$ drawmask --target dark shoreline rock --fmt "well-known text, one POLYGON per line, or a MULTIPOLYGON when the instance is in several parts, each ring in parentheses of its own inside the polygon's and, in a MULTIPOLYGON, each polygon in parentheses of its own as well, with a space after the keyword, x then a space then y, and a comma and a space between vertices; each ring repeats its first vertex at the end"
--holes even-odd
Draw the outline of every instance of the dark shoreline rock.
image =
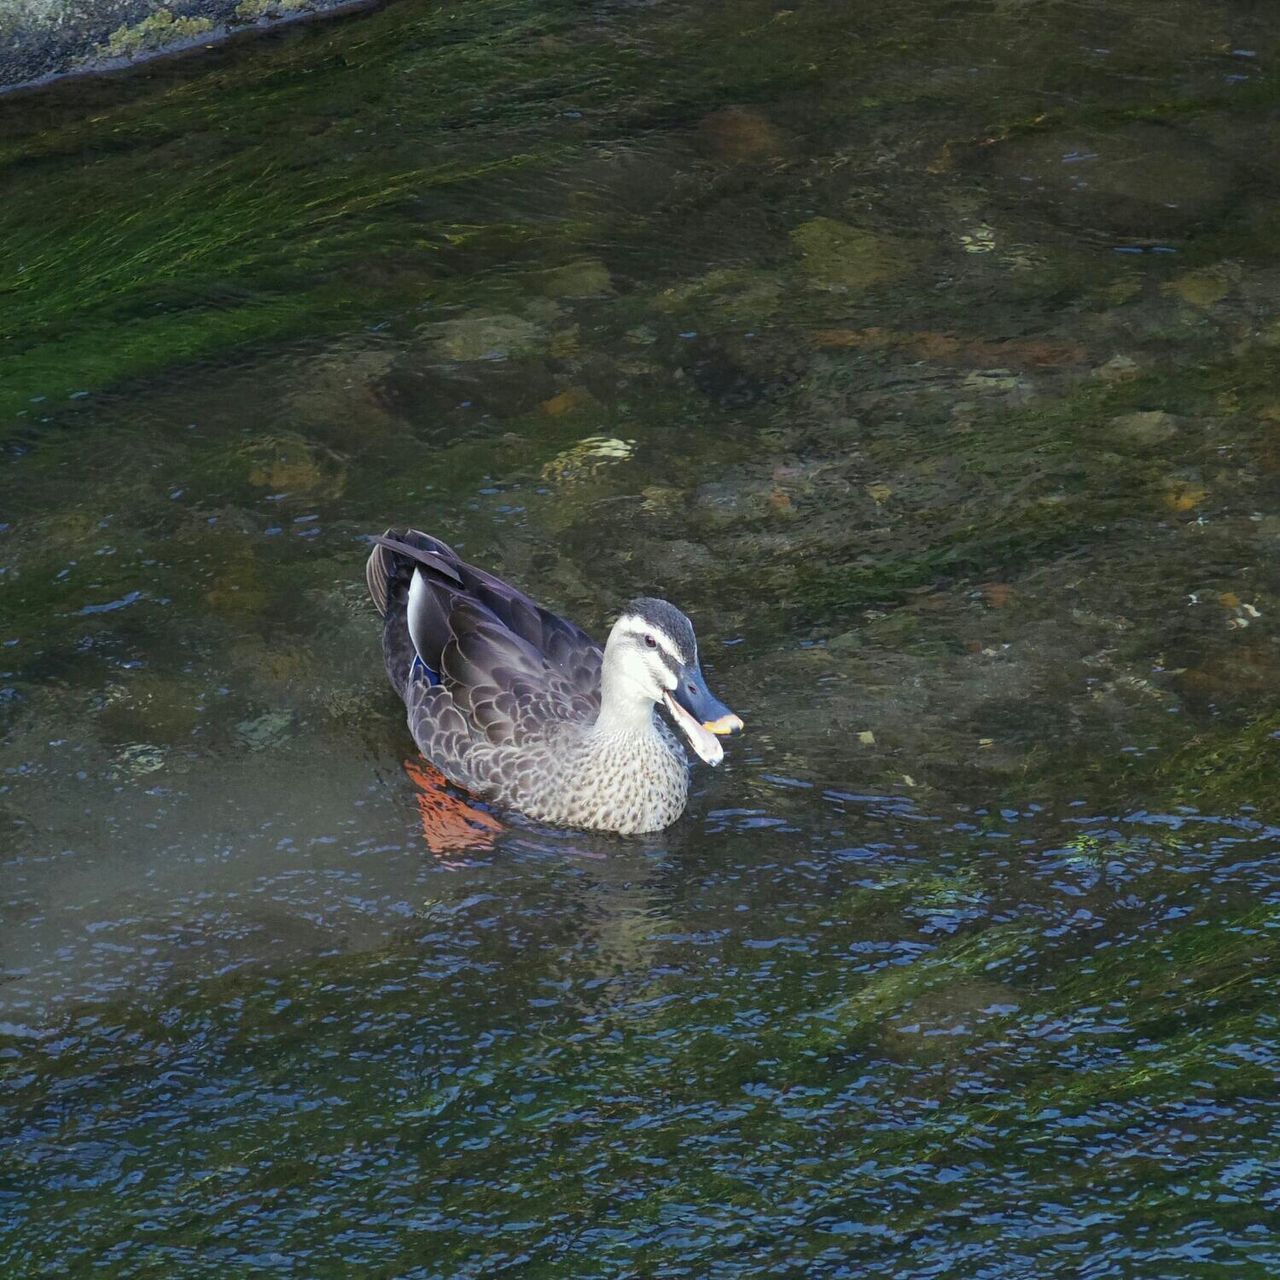
POLYGON ((290 23, 372 7, 380 0, 17 0, 0 11, 0 93, 38 87, 63 77, 115 70, 157 57, 290 23))

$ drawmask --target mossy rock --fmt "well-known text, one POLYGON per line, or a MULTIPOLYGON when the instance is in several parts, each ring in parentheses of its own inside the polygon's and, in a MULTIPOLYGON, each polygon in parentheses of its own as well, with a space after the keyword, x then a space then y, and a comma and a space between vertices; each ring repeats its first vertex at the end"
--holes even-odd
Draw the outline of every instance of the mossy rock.
POLYGON ((98 54, 110 57, 135 56, 141 53, 152 52, 212 31, 214 23, 208 17, 177 17, 168 9, 160 8, 136 24, 121 26, 111 33, 104 45, 99 47, 98 54))
POLYGON ((697 279, 665 289, 655 297, 652 304, 656 310, 675 314, 695 312, 699 319, 713 325, 720 320, 734 327, 761 322, 777 312, 784 296, 784 284, 768 271, 739 268, 718 268, 697 279))
POLYGON ((465 315, 441 323, 434 328, 432 335, 438 353, 446 359, 461 362, 510 359, 517 356, 531 354, 545 346, 545 338, 539 327, 529 320, 511 313, 465 315))
POLYGON ((574 298, 600 296, 610 294, 614 291, 611 275, 604 263, 599 258, 589 258, 576 261, 547 272, 542 278, 540 284, 541 292, 551 298, 574 298))
POLYGON ((251 460, 247 478, 252 486, 279 492, 287 492, 312 497, 338 497, 346 486, 346 469, 338 459, 297 436, 278 436, 256 442, 246 450, 251 460))
POLYGON ((242 0, 235 8, 235 17, 242 22, 256 22, 266 18, 275 18, 298 13, 307 7, 307 0, 242 0))
POLYGON ((824 289, 840 291, 859 291, 900 277, 911 267, 911 254, 899 241, 826 217, 818 217, 792 230, 792 241, 802 255, 803 268, 813 284, 824 289))
POLYGON ((1135 412, 1114 418, 1110 425, 1115 436, 1124 443, 1138 448, 1147 449, 1172 439, 1178 432, 1178 421, 1168 412, 1161 410, 1135 412))
POLYGON ((730 163, 765 160, 782 156, 785 150, 782 138, 778 130, 759 109, 740 106, 729 106, 709 113, 698 123, 697 138, 701 148, 710 156, 723 162, 730 163))
POLYGON ((1208 308, 1223 300, 1230 292, 1235 282, 1227 271, 1211 268, 1188 272, 1164 284, 1162 292, 1177 297, 1189 305, 1199 308, 1208 308))

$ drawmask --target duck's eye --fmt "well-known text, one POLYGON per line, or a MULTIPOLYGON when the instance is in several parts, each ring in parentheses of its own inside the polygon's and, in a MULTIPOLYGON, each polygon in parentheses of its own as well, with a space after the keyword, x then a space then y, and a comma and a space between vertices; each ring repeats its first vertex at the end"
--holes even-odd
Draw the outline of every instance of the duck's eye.
POLYGON ((644 642, 647 648, 653 649, 657 647, 657 643, 655 637, 651 634, 646 633, 644 636, 644 642))

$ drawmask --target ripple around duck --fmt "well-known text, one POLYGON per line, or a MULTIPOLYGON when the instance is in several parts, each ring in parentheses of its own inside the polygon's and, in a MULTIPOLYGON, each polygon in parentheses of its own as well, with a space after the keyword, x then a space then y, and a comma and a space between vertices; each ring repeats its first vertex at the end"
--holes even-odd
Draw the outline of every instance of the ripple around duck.
POLYGON ((1050 7, 1031 25, 1019 8, 913 2, 875 13, 838 5, 432 5, 406 0, 356 21, 0 103, 10 354, 0 356, 0 573, 7 603, 0 629, 0 1196, 4 1274, 493 1276, 1192 1276, 1280 1272, 1276 1219, 1277 659, 1275 106, 1278 20, 1258 5, 1050 7), (447 850, 425 822, 361 578, 366 534, 411 517, 599 633, 629 596, 660 589, 697 622, 708 677, 748 722, 720 770, 698 772, 685 819, 640 841, 587 836, 483 812, 447 850))

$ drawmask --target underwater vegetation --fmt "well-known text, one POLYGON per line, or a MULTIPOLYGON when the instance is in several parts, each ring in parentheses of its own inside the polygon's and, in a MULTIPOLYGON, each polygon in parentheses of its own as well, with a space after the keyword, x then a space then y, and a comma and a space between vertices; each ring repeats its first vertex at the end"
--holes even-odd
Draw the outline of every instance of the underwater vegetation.
POLYGON ((769 1276, 1270 1276, 1278 1270, 1276 1066, 1280 340, 1280 21, 1263 5, 1122 2, 1099 9, 917 0, 883 11, 832 4, 399 3, 372 13, 0 101, 0 438, 0 822, 0 1268, 6 1275, 769 1276), (484 840, 441 856, 424 837, 412 746, 385 682, 362 572, 369 532, 417 522, 601 636, 621 603, 638 593, 670 597, 695 621, 708 678, 749 724, 723 769, 699 779, 685 818, 662 837, 624 842, 485 815, 484 840))

